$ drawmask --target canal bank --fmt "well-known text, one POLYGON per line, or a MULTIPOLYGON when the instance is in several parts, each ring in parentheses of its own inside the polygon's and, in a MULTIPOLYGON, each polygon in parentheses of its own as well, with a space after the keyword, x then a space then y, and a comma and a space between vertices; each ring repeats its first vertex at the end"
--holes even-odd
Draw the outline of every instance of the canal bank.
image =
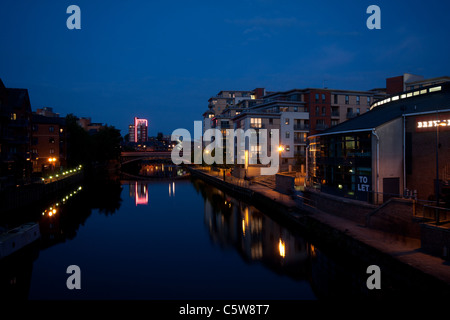
POLYGON ((50 199, 56 195, 82 182, 84 178, 84 173, 82 169, 76 170, 63 175, 46 179, 39 183, 34 183, 27 185, 5 189, 0 192, 0 200, 2 216, 7 215, 16 210, 23 209, 32 206, 37 205, 50 199))
POLYGON ((265 209, 277 218, 288 221, 290 225, 301 230, 304 234, 316 243, 349 253, 367 262, 367 265, 379 265, 383 275, 387 275, 415 288, 420 288, 427 297, 435 295, 444 296, 450 294, 450 265, 442 259, 422 252, 420 245, 420 240, 369 228, 359 223, 317 210, 313 205, 302 205, 291 197, 259 184, 240 184, 235 181, 227 181, 228 177, 224 177, 217 173, 213 173, 190 167, 189 169, 193 177, 199 178, 235 196, 242 198, 257 207, 265 209))

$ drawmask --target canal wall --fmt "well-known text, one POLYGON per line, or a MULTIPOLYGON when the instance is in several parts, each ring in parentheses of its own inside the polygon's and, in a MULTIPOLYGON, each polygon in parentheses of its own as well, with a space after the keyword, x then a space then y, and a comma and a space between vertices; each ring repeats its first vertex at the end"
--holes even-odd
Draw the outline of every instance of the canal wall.
POLYGON ((304 193, 312 202, 317 209, 321 211, 341 217, 364 225, 366 222, 366 216, 371 213, 378 208, 378 206, 369 204, 361 201, 339 197, 320 192, 320 193, 310 188, 306 188, 304 193))
POLYGON ((421 234, 420 222, 422 221, 414 216, 414 205, 413 200, 396 198, 390 198, 388 201, 367 215, 366 220, 366 226, 370 228, 389 232, 409 237, 420 238, 421 234))
MULTIPOLYGON (((272 190, 258 191, 254 188, 239 188, 217 178, 192 168, 189 168, 193 177, 197 177, 221 189, 247 201, 259 209, 263 210, 276 220, 283 220, 287 222, 287 226, 301 232, 305 236, 320 247, 326 247, 331 251, 336 250, 358 257, 368 265, 377 264, 386 276, 413 288, 420 288, 428 294, 450 294, 450 274, 447 266, 443 265, 441 260, 432 258, 425 254, 413 250, 409 247, 405 247, 403 243, 390 239, 386 243, 387 234, 364 227, 366 214, 371 212, 375 209, 370 205, 363 208, 355 219, 363 224, 361 225, 352 220, 346 221, 337 215, 325 213, 321 210, 307 206, 297 205, 297 202, 289 197, 280 197, 278 192, 272 190), (429 268, 432 264, 436 268, 429 268)), ((317 202, 322 202, 322 208, 333 207, 333 201, 327 202, 317 198, 317 202)), ((355 210, 358 207, 353 203, 355 210)), ((334 212, 338 213, 335 207, 334 212)))
POLYGON ((71 187, 75 184, 81 183, 84 178, 84 174, 82 170, 81 172, 75 173, 68 176, 49 183, 36 183, 13 188, 5 189, 0 192, 0 202, 1 214, 7 214, 14 210, 30 206, 36 203, 50 199, 59 193, 71 187))

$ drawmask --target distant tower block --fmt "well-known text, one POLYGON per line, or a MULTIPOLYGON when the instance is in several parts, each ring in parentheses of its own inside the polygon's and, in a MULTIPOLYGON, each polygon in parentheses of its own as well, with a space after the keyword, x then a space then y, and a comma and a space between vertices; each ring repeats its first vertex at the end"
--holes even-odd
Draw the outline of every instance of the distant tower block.
POLYGON ((135 117, 134 120, 134 124, 129 125, 129 141, 132 142, 146 142, 148 139, 148 120, 146 119, 139 118, 135 117))

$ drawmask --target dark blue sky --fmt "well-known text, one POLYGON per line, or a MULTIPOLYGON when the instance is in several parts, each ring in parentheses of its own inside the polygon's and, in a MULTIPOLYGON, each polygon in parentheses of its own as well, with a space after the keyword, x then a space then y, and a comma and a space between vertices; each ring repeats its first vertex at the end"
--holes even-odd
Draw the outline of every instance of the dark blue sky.
POLYGON ((207 109, 208 99, 222 90, 250 90, 260 86, 272 91, 325 86, 330 88, 363 90, 385 86, 385 78, 400 75, 407 72, 432 77, 450 75, 450 50, 448 17, 450 6, 448 1, 283 1, 262 0, 218 1, 46 1, 2 0, 0 12, 0 76, 6 87, 28 88, 33 108, 48 106, 64 116, 68 113, 113 125, 125 133, 134 116, 149 118, 149 135, 155 135, 159 130, 169 135, 175 128, 185 128, 193 132, 193 120, 201 120, 201 114, 207 109), (66 28, 67 6, 75 4, 81 8, 81 30, 70 30, 66 28), (368 30, 366 9, 371 3, 381 7, 381 30, 368 30))

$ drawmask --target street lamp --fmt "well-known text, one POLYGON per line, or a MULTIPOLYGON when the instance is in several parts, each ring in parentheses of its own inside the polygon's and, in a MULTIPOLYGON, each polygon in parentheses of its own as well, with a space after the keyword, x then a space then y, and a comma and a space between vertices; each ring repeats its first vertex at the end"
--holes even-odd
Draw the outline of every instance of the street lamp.
POLYGON ((438 155, 439 147, 439 127, 442 126, 447 126, 447 121, 443 120, 437 120, 436 123, 436 180, 435 185, 436 207, 439 207, 439 159, 438 155))
POLYGON ((54 167, 57 159, 55 157, 51 157, 47 160, 50 162, 51 170, 52 172, 54 169, 54 167))

